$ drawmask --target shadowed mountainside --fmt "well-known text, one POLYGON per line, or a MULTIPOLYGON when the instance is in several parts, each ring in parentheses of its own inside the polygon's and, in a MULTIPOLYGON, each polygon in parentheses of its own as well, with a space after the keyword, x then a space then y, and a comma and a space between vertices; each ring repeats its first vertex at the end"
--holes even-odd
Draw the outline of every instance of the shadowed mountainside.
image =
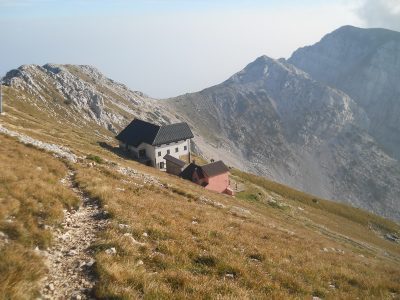
POLYGON ((169 99, 165 102, 171 111, 177 112, 196 128, 212 147, 206 155, 226 159, 233 165, 266 176, 308 192, 331 199, 340 200, 362 207, 388 217, 399 219, 400 163, 385 151, 385 147, 373 136, 370 130, 375 125, 363 107, 342 91, 331 87, 316 80, 308 74, 283 60, 276 60, 262 56, 223 83, 196 93, 188 94, 169 99))

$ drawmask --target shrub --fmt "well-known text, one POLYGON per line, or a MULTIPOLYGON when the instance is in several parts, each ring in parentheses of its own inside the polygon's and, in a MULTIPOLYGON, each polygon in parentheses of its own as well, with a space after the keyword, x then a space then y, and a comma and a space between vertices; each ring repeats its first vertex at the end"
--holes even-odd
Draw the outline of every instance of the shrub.
POLYGON ((91 154, 87 156, 86 159, 91 160, 97 163, 102 164, 104 163, 104 161, 101 157, 94 155, 91 154))
POLYGON ((217 261, 218 260, 214 257, 210 255, 198 255, 200 256, 196 256, 193 260, 194 263, 197 264, 204 265, 209 267, 213 267, 216 265, 217 261))

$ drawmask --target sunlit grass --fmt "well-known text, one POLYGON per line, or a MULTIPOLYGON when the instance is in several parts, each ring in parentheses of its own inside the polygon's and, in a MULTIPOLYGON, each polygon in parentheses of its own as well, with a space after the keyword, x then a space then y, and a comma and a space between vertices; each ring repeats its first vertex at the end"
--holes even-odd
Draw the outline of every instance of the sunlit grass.
POLYGON ((77 206, 78 200, 72 192, 60 183, 60 179, 65 176, 67 170, 64 164, 50 155, 23 145, 12 139, 0 135, 0 231, 8 237, 8 243, 0 245, 0 294, 2 299, 27 299, 37 293, 36 281, 46 272, 41 258, 34 253, 34 247, 45 249, 51 245, 52 237, 46 226, 56 226, 63 217, 63 209, 77 206))
MULTIPOLYGON (((261 208, 257 204, 248 216, 242 216, 232 213, 229 205, 241 207, 242 201, 210 193, 206 195, 217 201, 224 201, 228 206, 222 209, 202 204, 183 194, 176 187, 164 188, 149 186, 138 188, 127 182, 100 167, 88 169, 80 167, 77 179, 82 187, 106 206, 112 217, 112 225, 102 235, 97 247, 97 269, 100 281, 96 289, 97 297, 110 298, 134 299, 138 297, 173 298, 240 298, 244 299, 265 298, 301 298, 315 296, 337 298, 383 298, 400 291, 399 279, 400 271, 386 260, 362 257, 352 251, 352 245, 336 241, 295 221, 287 224, 287 212, 281 212, 267 206, 261 208), (117 255, 107 255, 104 250, 114 246, 117 250, 117 255), (129 225, 122 229, 119 224, 129 225), (133 237, 138 243, 133 242, 129 236, 133 237)), ((196 196, 197 187, 190 184, 187 188, 187 193, 196 196)), ((170 185, 181 184, 180 180, 171 178, 170 185)), ((253 204, 246 201, 246 209, 251 209, 253 204)))

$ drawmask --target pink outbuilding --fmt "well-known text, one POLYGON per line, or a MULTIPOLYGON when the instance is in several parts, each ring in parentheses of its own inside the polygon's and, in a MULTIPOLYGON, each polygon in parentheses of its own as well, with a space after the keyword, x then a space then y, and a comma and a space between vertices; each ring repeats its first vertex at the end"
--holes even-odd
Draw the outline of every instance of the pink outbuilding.
POLYGON ((234 191, 230 188, 229 171, 228 167, 221 161, 217 161, 203 166, 199 166, 194 163, 189 164, 182 172, 180 176, 202 186, 206 189, 214 191, 220 193, 224 193, 230 195, 234 195, 234 191))

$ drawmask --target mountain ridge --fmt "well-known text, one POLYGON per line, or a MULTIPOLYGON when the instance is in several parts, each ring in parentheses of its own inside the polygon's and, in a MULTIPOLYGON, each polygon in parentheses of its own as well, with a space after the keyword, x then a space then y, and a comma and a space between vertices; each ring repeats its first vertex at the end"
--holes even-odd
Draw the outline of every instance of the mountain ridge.
POLYGON ((374 126, 370 127, 369 133, 382 144, 390 155, 400 159, 400 120, 399 116, 400 110, 400 88, 397 81, 400 76, 400 32, 383 29, 362 29, 354 27, 342 27, 324 37, 314 45, 301 48, 295 51, 288 61, 307 72, 313 77, 335 88, 342 90, 354 99, 367 113, 374 126))
MULTIPOLYGON (((399 191, 399 162, 388 155, 368 132, 371 122, 366 112, 345 92, 315 80, 311 75, 282 59, 276 60, 265 56, 261 56, 224 82, 220 84, 196 93, 187 94, 169 100, 173 111, 177 111, 202 132, 204 136, 215 133, 211 140, 220 141, 221 153, 219 157, 223 157, 223 152, 236 153, 236 158, 230 159, 233 164, 237 161, 250 161, 244 166, 246 170, 270 177, 278 181, 327 198, 345 201, 395 218, 399 218, 396 206, 396 193, 389 190, 390 200, 386 201, 387 189, 399 191), (352 137, 360 143, 353 149, 345 144, 352 145, 352 137), (349 164, 356 170, 349 170, 349 164), (385 209, 386 204, 393 208, 385 209), (386 172, 392 176, 384 176, 386 172), (373 156, 376 160, 370 161, 373 156), (385 177, 391 178, 386 181, 385 177)), ((209 155, 216 155, 214 147, 209 155)))

